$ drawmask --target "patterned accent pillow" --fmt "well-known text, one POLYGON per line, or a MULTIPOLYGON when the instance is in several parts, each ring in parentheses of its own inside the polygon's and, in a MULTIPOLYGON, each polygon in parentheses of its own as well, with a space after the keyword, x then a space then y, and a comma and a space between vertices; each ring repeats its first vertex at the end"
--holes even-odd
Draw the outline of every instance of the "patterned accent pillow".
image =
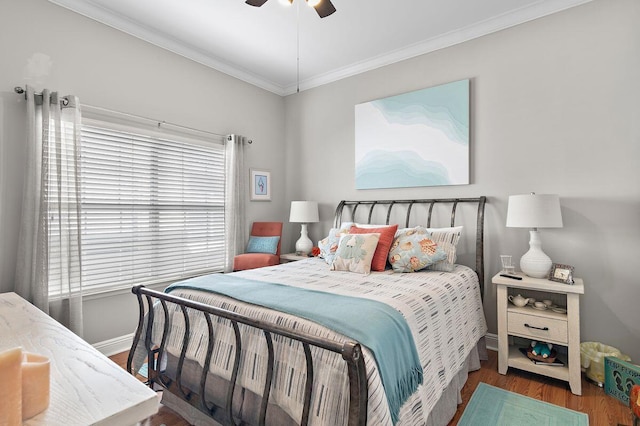
POLYGON ((428 267, 429 270, 449 272, 453 271, 457 257, 457 245, 460 239, 463 228, 463 226, 456 226, 458 227, 444 228, 430 228, 426 229, 431 233, 431 239, 437 243, 444 250, 447 255, 446 259, 443 260, 428 267))
POLYGON ((269 236, 265 237, 255 236, 250 236, 246 251, 246 253, 258 253, 277 254, 277 248, 280 237, 278 236, 269 236))
POLYGON ((426 230, 428 229, 421 227, 407 229, 394 240, 389 253, 389 260, 395 272, 414 272, 425 268, 428 266, 446 259, 447 254, 436 242, 431 239, 431 234, 426 230))
POLYGON ((347 234, 353 223, 351 222, 346 222, 339 227, 341 228, 332 228, 329 232, 328 236, 318 242, 318 248, 320 249, 320 253, 319 257, 324 258, 326 263, 330 265, 332 264, 340 239, 340 237, 347 234))
POLYGON ((369 274, 371 270, 371 264, 381 235, 377 233, 370 233, 366 234, 349 234, 342 236, 332 264, 330 270, 355 272, 363 274, 369 274))
POLYGON ((371 269, 375 271, 384 271, 386 267, 389 251, 394 239, 394 238, 398 225, 383 226, 375 228, 362 228, 355 225, 351 227, 349 234, 358 234, 379 233, 380 237, 373 260, 372 259, 371 269))

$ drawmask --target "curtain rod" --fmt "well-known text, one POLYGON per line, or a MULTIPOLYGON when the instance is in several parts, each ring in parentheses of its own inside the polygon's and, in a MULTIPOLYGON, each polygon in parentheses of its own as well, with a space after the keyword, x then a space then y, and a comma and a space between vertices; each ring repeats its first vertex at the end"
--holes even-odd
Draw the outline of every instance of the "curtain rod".
MULTIPOLYGON (((116 114, 133 118, 145 120, 156 123, 159 129, 162 125, 166 125, 182 129, 216 136, 225 138, 228 135, 219 134, 214 132, 206 131, 190 127, 172 123, 143 116, 139 115, 133 114, 112 110, 106 108, 85 104, 81 104, 81 106, 86 107, 90 109, 98 110, 104 112, 116 114)), ((24 92, 26 98, 26 93, 25 89, 20 86, 15 86, 14 91, 18 94, 23 94, 24 92)), ((247 143, 252 144, 253 140, 248 140, 247 143)), ((35 95, 42 95, 42 93, 35 93, 35 95)))

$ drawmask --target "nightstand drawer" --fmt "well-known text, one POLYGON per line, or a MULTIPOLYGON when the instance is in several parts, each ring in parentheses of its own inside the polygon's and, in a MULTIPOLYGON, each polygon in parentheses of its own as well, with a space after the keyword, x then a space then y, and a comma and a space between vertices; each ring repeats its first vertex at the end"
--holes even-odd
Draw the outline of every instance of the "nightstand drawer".
POLYGON ((550 341, 564 343, 568 343, 568 336, 567 321, 540 316, 513 312, 508 312, 508 333, 530 338, 535 340, 550 341))

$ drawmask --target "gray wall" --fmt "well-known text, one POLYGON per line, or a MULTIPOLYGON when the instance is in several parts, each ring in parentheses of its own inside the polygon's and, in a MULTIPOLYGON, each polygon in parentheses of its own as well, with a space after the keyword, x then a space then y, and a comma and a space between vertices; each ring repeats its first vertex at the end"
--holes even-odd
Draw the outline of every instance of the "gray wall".
MULTIPOLYGON (((283 152, 284 146, 284 102, 283 98, 198 64, 43 0, 0 0, 0 187, 0 292, 13 291, 24 162, 24 99, 13 92, 13 86, 29 84, 79 96, 82 103, 154 118, 222 134, 231 132, 247 136, 255 141, 247 150, 247 167, 258 167, 271 170, 274 183, 272 202, 249 203, 247 224, 258 218, 265 220, 286 220, 288 216, 284 192, 285 172, 283 152), (41 76, 28 63, 35 53, 47 54, 53 64, 49 73, 41 76)), ((85 305, 85 337, 91 344, 133 332, 137 316, 134 297, 128 293, 87 298, 85 305)))
MULTIPOLYGON (((291 199, 306 198, 320 202, 322 222, 309 227, 315 241, 328 231, 333 210, 340 199, 390 199, 488 195, 486 226, 487 282, 499 269, 499 254, 511 254, 518 259, 528 248, 528 231, 504 227, 508 195, 531 192, 556 193, 561 197, 564 229, 541 229, 544 250, 555 262, 575 265, 577 275, 584 279, 586 291, 581 300, 581 338, 612 344, 640 361, 640 283, 635 267, 640 250, 640 102, 640 2, 636 0, 600 0, 465 43, 286 97, 287 169, 297 179, 287 179, 287 190, 291 199), (471 79, 471 185, 459 186, 355 191, 354 186, 354 104, 466 78, 471 79)), ((485 310, 491 332, 497 333, 495 289, 489 282, 485 292, 485 310)))
MULTIPOLYGON (((342 199, 400 198, 489 195, 487 214, 487 280, 499 270, 498 254, 510 253, 519 258, 528 248, 527 230, 504 228, 507 195, 532 191, 560 194, 565 228, 541 231, 545 251, 557 262, 576 265, 576 274, 585 279, 586 293, 582 300, 582 338, 615 345, 640 362, 640 325, 638 313, 640 285, 632 269, 640 250, 640 170, 636 167, 640 146, 640 27, 640 2, 633 0, 599 0, 527 24, 291 96, 284 99, 85 18, 43 0, 0 1, 0 71, 0 253, 0 291, 12 291, 22 188, 24 101, 12 91, 13 86, 28 83, 78 95, 85 104, 142 115, 220 133, 233 132, 249 136, 256 142, 249 148, 247 166, 270 169, 274 180, 273 202, 250 202, 248 224, 256 219, 287 221, 290 200, 307 199, 319 201, 322 223, 309 226, 314 241, 326 233, 336 203, 342 199), (434 188, 354 191, 354 104, 465 78, 471 78, 472 143, 471 154, 471 185, 434 188), (49 74, 36 78, 26 65, 36 52, 44 53, 54 62, 49 74)), ((88 298, 85 304, 86 338, 91 344, 132 332, 136 309, 129 294, 88 298)), ((487 284, 485 309, 491 332, 496 332, 494 288, 487 284)), ((286 223, 283 250, 291 249, 299 234, 299 226, 286 223)))

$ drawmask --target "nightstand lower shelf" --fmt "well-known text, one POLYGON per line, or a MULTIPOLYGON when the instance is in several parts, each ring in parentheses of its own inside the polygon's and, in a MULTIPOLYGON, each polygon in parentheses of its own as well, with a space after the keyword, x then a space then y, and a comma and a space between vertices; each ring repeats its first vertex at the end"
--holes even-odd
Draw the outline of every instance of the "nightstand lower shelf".
POLYGON ((565 366, 548 366, 535 364, 528 358, 522 354, 517 346, 509 346, 508 362, 508 366, 533 373, 540 374, 550 377, 569 382, 569 369, 567 366, 567 360, 562 355, 558 355, 559 359, 565 363, 565 366))

